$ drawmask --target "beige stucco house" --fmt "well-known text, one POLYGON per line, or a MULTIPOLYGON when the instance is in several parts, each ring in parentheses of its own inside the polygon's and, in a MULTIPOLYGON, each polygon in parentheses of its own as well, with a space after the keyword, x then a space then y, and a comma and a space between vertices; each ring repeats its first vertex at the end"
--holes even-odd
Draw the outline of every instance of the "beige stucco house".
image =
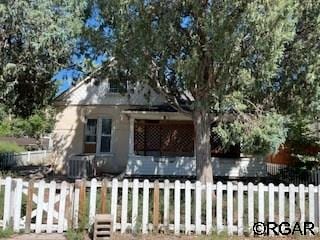
MULTIPOLYGON (((53 154, 55 164, 59 170, 65 171, 69 159, 77 155, 94 155, 98 168, 98 173, 124 173, 128 175, 162 175, 167 176, 171 175, 192 176, 196 174, 196 167, 194 153, 194 136, 193 123, 189 117, 172 109, 167 103, 165 98, 148 87, 140 85, 121 87, 116 83, 107 80, 101 81, 92 78, 88 78, 80 82, 56 98, 55 103, 57 112, 55 128, 53 134, 53 143, 54 147, 53 154)), ((212 162, 215 175, 220 176, 246 177, 263 176, 266 172, 264 159, 244 157, 240 154, 240 148, 236 147, 227 153, 222 153, 219 149, 217 138, 212 135, 212 162)))

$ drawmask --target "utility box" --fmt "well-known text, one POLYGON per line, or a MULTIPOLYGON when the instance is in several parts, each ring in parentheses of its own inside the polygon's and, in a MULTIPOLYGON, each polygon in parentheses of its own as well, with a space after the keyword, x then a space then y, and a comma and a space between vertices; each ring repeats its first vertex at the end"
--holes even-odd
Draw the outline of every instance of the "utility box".
POLYGON ((72 179, 77 179, 94 177, 95 175, 95 155, 89 154, 79 154, 75 155, 72 155, 68 161, 68 177, 72 179))

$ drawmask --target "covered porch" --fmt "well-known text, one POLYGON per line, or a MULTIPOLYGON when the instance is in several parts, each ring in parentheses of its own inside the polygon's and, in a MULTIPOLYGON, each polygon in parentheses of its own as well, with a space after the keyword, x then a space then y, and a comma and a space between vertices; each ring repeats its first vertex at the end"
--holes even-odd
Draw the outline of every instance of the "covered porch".
MULTIPOLYGON (((159 111, 149 111, 127 110, 122 112, 129 117, 129 150, 127 166, 125 173, 129 176, 182 176, 191 177, 196 176, 196 162, 194 154, 194 132, 192 120, 187 116, 177 112, 159 111)), ((214 176, 219 177, 261 177, 266 176, 266 167, 265 160, 262 156, 261 158, 244 156, 240 153, 240 147, 236 146, 232 148, 227 152, 223 151, 216 136, 211 136, 212 156, 212 163, 214 176)))

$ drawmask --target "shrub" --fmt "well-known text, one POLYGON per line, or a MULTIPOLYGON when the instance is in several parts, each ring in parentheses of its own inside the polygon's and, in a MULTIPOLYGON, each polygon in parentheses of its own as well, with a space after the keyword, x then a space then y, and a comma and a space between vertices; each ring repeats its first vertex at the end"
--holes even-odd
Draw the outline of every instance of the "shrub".
POLYGON ((10 152, 11 153, 16 152, 20 152, 24 151, 24 148, 23 148, 19 146, 15 143, 3 141, 0 141, 0 153, 6 153, 10 152))
POLYGON ((78 230, 69 229, 66 234, 66 236, 67 240, 83 240, 85 239, 85 235, 83 231, 78 231, 80 230, 76 231, 78 230))
POLYGON ((14 234, 13 230, 10 228, 6 228, 8 229, 0 229, 0 239, 7 239, 14 234))

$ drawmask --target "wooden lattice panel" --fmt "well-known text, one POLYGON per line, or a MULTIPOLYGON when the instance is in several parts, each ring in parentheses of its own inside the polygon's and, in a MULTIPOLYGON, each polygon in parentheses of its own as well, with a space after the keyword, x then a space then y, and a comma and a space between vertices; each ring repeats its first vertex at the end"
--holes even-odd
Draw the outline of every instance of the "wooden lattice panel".
POLYGON ((111 239, 112 229, 112 216, 109 214, 98 214, 95 216, 94 233, 93 240, 107 240, 111 239))

